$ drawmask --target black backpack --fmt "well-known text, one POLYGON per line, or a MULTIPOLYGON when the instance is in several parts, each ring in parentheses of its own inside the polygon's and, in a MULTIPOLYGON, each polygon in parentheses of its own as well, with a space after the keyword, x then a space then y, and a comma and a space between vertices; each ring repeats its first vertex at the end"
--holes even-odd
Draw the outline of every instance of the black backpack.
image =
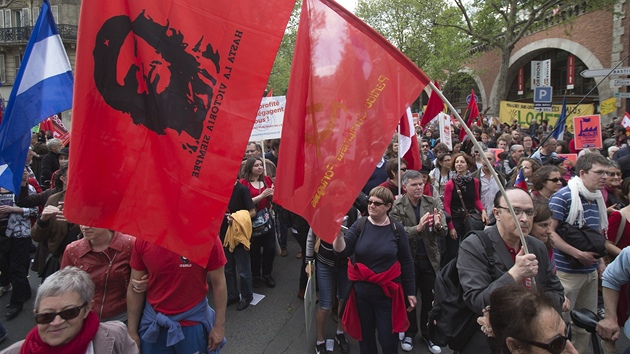
MULTIPOLYGON (((432 342, 440 346, 448 346, 455 351, 462 350, 468 342, 475 331, 479 326, 476 321, 479 316, 468 308, 463 299, 463 291, 460 284, 456 257, 444 266, 436 275, 433 306, 428 317, 428 335, 432 342)), ((493 282, 498 278, 495 268, 494 252, 492 243, 486 233, 482 231, 471 231, 465 237, 469 236, 473 233, 477 234, 484 246, 488 262, 488 269, 493 282)))

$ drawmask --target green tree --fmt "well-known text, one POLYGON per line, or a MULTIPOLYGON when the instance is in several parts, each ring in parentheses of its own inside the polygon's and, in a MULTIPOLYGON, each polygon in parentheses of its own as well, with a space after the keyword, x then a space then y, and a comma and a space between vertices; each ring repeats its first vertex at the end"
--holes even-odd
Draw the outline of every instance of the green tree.
MULTIPOLYGON (((554 21, 570 24, 572 19, 581 12, 576 9, 583 8, 588 10, 601 9, 611 9, 616 0, 525 0, 473 0, 469 1, 459 0, 453 0, 459 12, 455 13, 450 13, 437 19, 436 24, 445 28, 452 28, 466 34, 472 42, 489 50, 499 49, 500 55, 500 68, 496 83, 496 92, 495 101, 491 103, 491 109, 496 110, 500 105, 500 101, 507 99, 510 83, 507 82, 510 57, 517 43, 531 31, 543 27, 547 20, 555 16, 554 21)), ((572 31, 571 25, 566 25, 567 31, 572 31)))
POLYGON ((296 1, 293 12, 285 30, 285 33, 276 56, 268 82, 267 89, 272 90, 275 96, 286 95, 288 87, 296 39, 301 7, 301 1, 296 1))
POLYGON ((359 0, 355 14, 380 33, 422 69, 429 77, 442 81, 446 79, 450 73, 455 72, 459 69, 464 61, 470 57, 468 50, 471 44, 467 36, 462 34, 457 22, 452 26, 436 26, 434 19, 448 15, 449 20, 458 20, 454 15, 457 10, 446 5, 446 2, 439 0, 359 0))

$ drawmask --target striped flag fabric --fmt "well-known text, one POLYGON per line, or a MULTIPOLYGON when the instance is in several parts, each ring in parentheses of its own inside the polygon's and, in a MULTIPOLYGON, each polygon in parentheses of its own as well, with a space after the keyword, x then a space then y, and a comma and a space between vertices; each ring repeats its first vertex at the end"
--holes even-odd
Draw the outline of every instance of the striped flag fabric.
POLYGON ((0 186, 10 190, 15 193, 19 191, 31 136, 31 128, 48 117, 71 108, 74 82, 71 67, 55 22, 48 0, 44 0, 41 11, 26 48, 22 64, 17 75, 0 128, 0 186))
POLYGON ((566 94, 563 98, 561 113, 555 128, 554 129, 551 134, 557 140, 562 140, 565 129, 566 123, 566 94))
POLYGON ((528 191, 528 186, 523 173, 523 169, 519 167, 519 171, 517 177, 515 181, 514 186, 515 187, 528 191))
POLYGON ((407 163, 408 169, 417 170, 419 171, 422 167, 422 163, 419 150, 418 139, 415 132, 412 113, 410 108, 407 107, 406 114, 401 117, 400 124, 399 149, 401 155, 407 163))

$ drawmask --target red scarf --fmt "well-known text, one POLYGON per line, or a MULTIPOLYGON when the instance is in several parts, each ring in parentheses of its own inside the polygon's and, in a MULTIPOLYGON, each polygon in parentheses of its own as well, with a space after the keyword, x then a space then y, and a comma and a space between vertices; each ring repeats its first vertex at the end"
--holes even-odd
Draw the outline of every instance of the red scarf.
POLYGON ((89 344, 95 336, 99 328, 100 321, 96 313, 90 312, 85 320, 81 329, 73 339, 69 343, 62 345, 53 347, 43 342, 39 334, 37 326, 30 331, 20 349, 20 354, 36 354, 40 353, 51 354, 68 354, 85 353, 89 344))
MULTIPOLYGON (((348 268, 348 277, 350 281, 364 281, 374 283, 380 286, 387 297, 392 299, 392 333, 406 332, 410 324, 408 320, 406 309, 404 292, 401 284, 392 281, 401 275, 401 265, 397 260, 388 270, 377 274, 363 264, 359 263, 353 264, 349 261, 348 268)), ((362 337, 361 325, 358 312, 356 306, 356 297, 354 289, 352 287, 342 319, 343 326, 346 333, 356 340, 361 341, 362 337)))

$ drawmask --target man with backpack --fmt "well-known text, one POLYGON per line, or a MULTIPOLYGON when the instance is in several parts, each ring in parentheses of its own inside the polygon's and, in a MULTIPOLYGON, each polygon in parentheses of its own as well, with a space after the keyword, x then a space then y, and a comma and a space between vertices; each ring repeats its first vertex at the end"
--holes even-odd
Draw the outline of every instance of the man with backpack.
MULTIPOLYGON (((430 341, 428 334, 428 314, 433 302, 433 290, 436 274, 440 266, 440 257, 438 249, 437 238, 446 236, 448 230, 443 211, 443 205, 439 198, 423 195, 425 180, 419 171, 409 170, 402 176, 402 181, 406 194, 394 202, 390 216, 402 223, 408 236, 415 269, 416 285, 421 297, 420 316, 420 329, 429 351, 435 354, 441 353, 441 348, 430 341)), ((401 348, 409 353, 413 348, 414 338, 418 332, 418 325, 416 309, 407 313, 410 325, 401 343, 401 348)))
MULTIPOLYGON (((487 340, 475 319, 482 315, 482 311, 489 303, 491 293, 502 286, 519 283, 527 287, 537 287, 551 297, 557 310, 561 313, 564 296, 564 290, 558 278, 553 272, 553 267, 548 257, 546 246, 540 241, 530 236, 525 236, 529 253, 524 254, 516 224, 500 191, 495 198, 493 212, 497 225, 469 234, 461 243, 458 256, 455 260, 461 293, 458 301, 463 302, 462 311, 469 311, 468 323, 459 327, 462 333, 450 333, 449 337, 457 342, 449 341, 449 346, 462 354, 471 353, 487 353, 491 350, 487 340)), ((506 191, 506 197, 510 200, 524 235, 528 234, 532 227, 534 212, 532 199, 526 191, 512 188, 506 191)), ((443 310, 441 316, 433 317, 438 323, 438 330, 445 327, 440 327, 439 320, 455 328, 461 324, 449 323, 462 314, 445 313, 443 310)), ((442 277, 449 276, 441 273, 436 283, 436 302, 439 303, 442 289, 439 285, 442 277)), ((453 269, 453 264, 448 264, 442 272, 453 269)))

